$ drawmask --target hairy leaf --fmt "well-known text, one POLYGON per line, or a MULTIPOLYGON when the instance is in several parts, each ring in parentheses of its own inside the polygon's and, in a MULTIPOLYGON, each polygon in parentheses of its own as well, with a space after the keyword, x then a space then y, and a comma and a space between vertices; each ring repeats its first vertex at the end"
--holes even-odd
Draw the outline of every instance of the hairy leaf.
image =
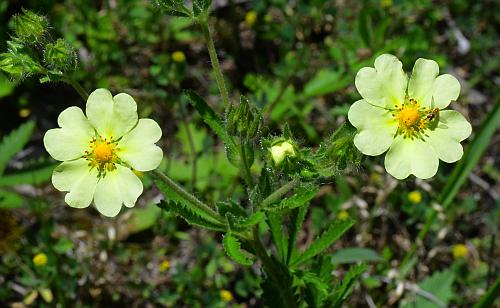
POLYGON ((323 307, 328 307, 337 308, 342 306, 342 305, 349 296, 350 292, 351 293, 355 283, 358 279, 363 273, 366 269, 366 265, 362 264, 363 265, 356 265, 350 268, 348 272, 343 279, 339 285, 334 288, 335 290, 330 297, 323 307))
POLYGON ((295 194, 288 198, 283 199, 278 205, 270 206, 265 208, 265 210, 275 212, 281 212, 290 210, 299 207, 303 206, 309 203, 309 201, 315 197, 319 189, 316 185, 312 184, 304 184, 295 189, 295 194))
POLYGON ((296 250, 295 246, 297 237, 299 233, 302 228, 302 225, 304 220, 309 206, 307 205, 292 210, 291 217, 291 221, 289 233, 287 261, 288 264, 296 250))
POLYGON ((210 230, 217 231, 225 231, 225 226, 219 223, 217 223, 207 220, 194 211, 193 211, 192 207, 189 207, 182 203, 173 201, 167 202, 162 200, 157 206, 164 210, 169 211, 183 218, 189 224, 205 228, 210 230))
POLYGON ((238 263, 247 266, 252 265, 254 261, 253 257, 249 254, 241 250, 241 244, 237 238, 230 233, 226 233, 223 237, 223 245, 226 252, 228 256, 238 263))
POLYGON ((291 261, 291 266, 297 266, 315 256, 323 251, 329 247, 344 233, 355 223, 352 219, 347 219, 349 220, 338 221, 331 225, 327 231, 326 231, 317 239, 304 251, 296 258, 291 261))

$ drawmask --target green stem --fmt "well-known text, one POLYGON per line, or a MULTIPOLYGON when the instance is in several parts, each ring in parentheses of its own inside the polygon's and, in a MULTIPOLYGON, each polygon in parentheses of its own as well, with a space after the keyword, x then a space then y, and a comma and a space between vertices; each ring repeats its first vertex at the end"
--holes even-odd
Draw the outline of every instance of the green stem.
POLYGON ((82 87, 80 83, 75 80, 75 79, 71 77, 68 77, 64 79, 64 81, 71 85, 78 93, 81 96, 84 101, 88 101, 87 100, 89 96, 88 92, 82 87))
POLYGON ((195 196, 188 192, 164 173, 157 169, 152 171, 156 178, 160 180, 168 186, 178 194, 182 196, 187 200, 194 206, 206 213, 217 221, 221 222, 222 224, 226 223, 223 217, 222 217, 214 210, 208 205, 204 203, 197 198, 195 196))
POLYGON ((288 192, 294 188, 299 184, 299 180, 295 179, 287 183, 275 191, 262 201, 260 207, 264 208, 268 206, 279 199, 288 192))
POLYGON ((251 176, 250 166, 248 166, 246 153, 245 148, 245 143, 241 142, 240 146, 240 150, 241 162, 244 176, 246 181, 249 188, 251 188, 254 186, 253 179, 252 174, 251 176))
POLYGON ((283 279, 284 277, 280 273, 280 269, 275 265, 273 260, 269 256, 266 251, 261 241, 257 226, 255 226, 253 230, 253 241, 251 242, 257 257, 261 260, 264 269, 270 280, 275 284, 282 295, 283 300, 287 307, 292 308, 297 307, 290 284, 287 283, 287 279, 283 279))
POLYGON ((200 21, 203 32, 204 37, 207 45, 209 54, 213 69, 215 73, 216 79, 218 86, 224 105, 226 113, 229 110, 230 104, 228 92, 226 88, 223 76, 220 67, 215 47, 208 25, 208 21, 205 19, 200 21))

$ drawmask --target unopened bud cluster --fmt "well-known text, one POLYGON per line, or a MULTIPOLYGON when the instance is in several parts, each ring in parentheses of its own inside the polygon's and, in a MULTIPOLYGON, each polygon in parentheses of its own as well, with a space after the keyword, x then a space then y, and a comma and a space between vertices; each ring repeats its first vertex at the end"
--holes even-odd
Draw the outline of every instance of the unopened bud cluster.
POLYGON ((15 80, 20 80, 27 77, 35 75, 46 75, 39 80, 42 82, 48 81, 63 80, 63 76, 76 68, 77 62, 76 52, 72 46, 63 39, 60 38, 53 42, 48 34, 49 30, 49 23, 47 18, 32 11, 23 9, 21 14, 17 14, 12 17, 11 24, 14 32, 11 40, 7 42, 8 48, 6 52, 0 54, 0 70, 8 73, 11 78, 15 80), (43 62, 36 59, 43 59, 43 62))
POLYGON ((260 128, 262 122, 262 118, 257 108, 251 105, 246 98, 242 96, 239 105, 234 109, 230 111, 227 117, 227 129, 230 134, 240 137, 246 140, 250 140, 256 136, 260 128))

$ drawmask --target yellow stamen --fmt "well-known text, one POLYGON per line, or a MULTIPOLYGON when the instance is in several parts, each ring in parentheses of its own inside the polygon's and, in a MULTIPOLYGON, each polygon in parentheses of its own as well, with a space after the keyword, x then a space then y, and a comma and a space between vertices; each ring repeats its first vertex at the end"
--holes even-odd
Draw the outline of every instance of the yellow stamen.
POLYGON ((408 127, 412 126, 418 123, 420 119, 420 113, 419 115, 418 107, 415 105, 407 105, 403 107, 398 116, 399 122, 407 127, 408 127))
POLYGON ((101 163, 105 163, 109 161, 112 157, 112 150, 109 144, 107 143, 99 143, 95 148, 93 153, 96 160, 100 162, 101 163))

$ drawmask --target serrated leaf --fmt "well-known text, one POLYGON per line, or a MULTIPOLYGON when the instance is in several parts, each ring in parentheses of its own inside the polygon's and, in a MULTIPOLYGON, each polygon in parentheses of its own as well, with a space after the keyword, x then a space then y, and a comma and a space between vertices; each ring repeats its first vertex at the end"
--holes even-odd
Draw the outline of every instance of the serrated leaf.
POLYGON ((382 261, 383 259, 377 252, 371 249, 365 248, 361 248, 354 247, 350 248, 346 248, 338 250, 330 255, 332 263, 337 264, 353 263, 361 261, 382 261))
POLYGON ((2 175, 9 160, 24 147, 29 140, 32 134, 36 124, 32 121, 28 121, 19 127, 3 138, 0 144, 0 175, 2 175))
POLYGON ((303 222, 305 218, 309 206, 307 203, 306 205, 292 210, 291 216, 291 220, 289 234, 288 247, 287 260, 288 264, 296 251, 295 245, 297 237, 302 227, 303 222))
POLYGON ((295 267, 301 264, 320 253, 331 246, 332 244, 354 224, 354 220, 348 219, 349 220, 338 221, 331 225, 327 230, 296 258, 292 259, 290 265, 295 267))
POLYGON ((223 236, 223 246, 228 256, 238 263, 247 266, 252 265, 254 261, 253 257, 249 254, 241 250, 241 244, 237 238, 230 233, 228 233, 223 236))
POLYGON ((355 283, 359 278, 366 270, 366 265, 362 264, 363 265, 356 265, 350 268, 348 272, 343 279, 339 285, 334 288, 335 291, 330 297, 323 307, 328 308, 332 307, 333 308, 337 308, 342 306, 342 305, 347 299, 353 288, 355 283))
POLYGON ((174 211, 178 211, 177 214, 182 216, 186 220, 190 223, 195 224, 203 224, 202 220, 208 222, 205 226, 216 226, 222 228, 223 231, 225 227, 211 216, 204 211, 192 205, 189 200, 184 199, 184 197, 180 195, 175 191, 164 183, 160 181, 155 181, 158 187, 168 200, 168 203, 173 203, 170 208, 170 209, 174 211))
POLYGON ((205 100, 192 90, 187 90, 183 92, 193 106, 198 112, 201 116, 203 120, 225 144, 228 158, 232 164, 239 167, 240 166, 240 162, 239 152, 236 144, 233 139, 226 130, 221 119, 214 111, 206 102, 205 100))
POLYGON ((310 200, 314 198, 319 190, 317 186, 313 184, 304 184, 295 189, 295 193, 290 197, 282 199, 278 205, 272 205, 263 209, 267 211, 280 212, 287 211, 308 204, 310 200))
POLYGON ((217 231, 225 231, 226 227, 224 225, 207 220, 199 215, 194 210, 193 212, 192 207, 188 207, 183 204, 184 203, 172 201, 168 202, 162 200, 157 206, 164 210, 169 211, 182 218, 188 223, 192 225, 202 227, 210 230, 217 231))
POLYGON ((237 231, 245 230, 257 224, 262 221, 266 218, 264 213, 259 211, 248 217, 246 217, 236 216, 231 213, 226 213, 226 217, 232 230, 239 230, 237 231))
POLYGON ((282 215, 270 212, 266 214, 268 219, 268 224, 270 228, 272 237, 278 253, 280 260, 285 260, 287 256, 287 240, 286 235, 283 229, 283 219, 282 215))

